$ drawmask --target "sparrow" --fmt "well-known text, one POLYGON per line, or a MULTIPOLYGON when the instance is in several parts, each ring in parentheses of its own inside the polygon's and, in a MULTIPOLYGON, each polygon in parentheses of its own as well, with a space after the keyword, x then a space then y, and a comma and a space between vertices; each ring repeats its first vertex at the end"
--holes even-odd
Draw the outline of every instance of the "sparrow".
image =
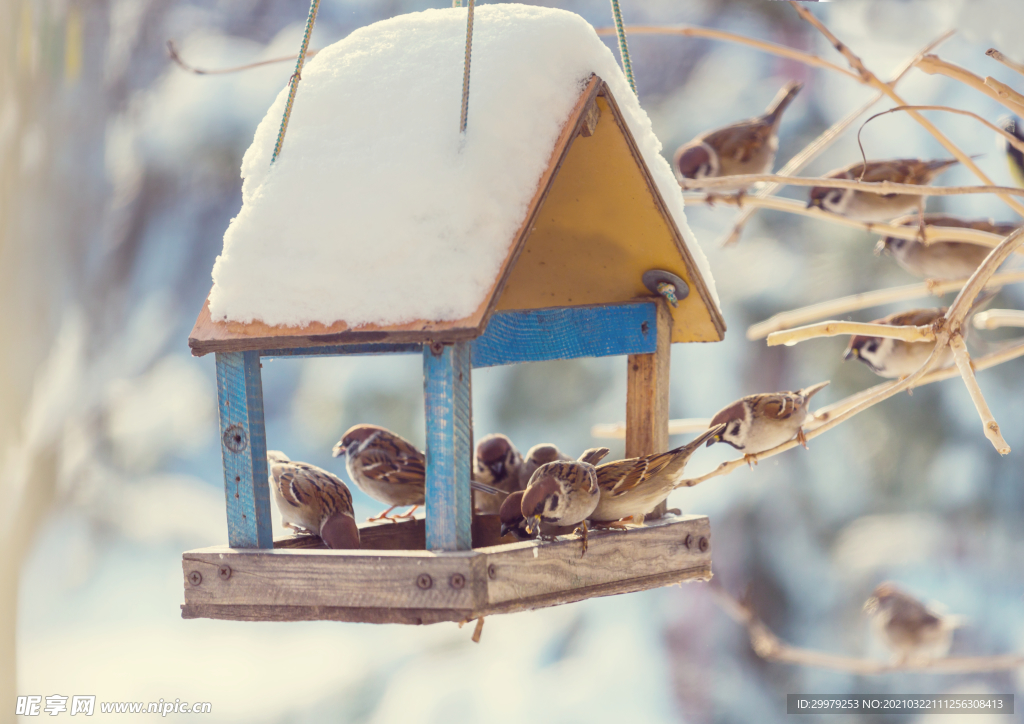
MULTIPOLYGON (((908 342, 896 339, 871 336, 856 335, 851 337, 844 355, 844 360, 857 359, 863 362, 878 375, 885 378, 900 378, 908 376, 918 370, 935 348, 935 341, 908 342)), ((873 323, 897 326, 921 326, 933 324, 945 314, 947 308, 934 308, 898 312, 873 321, 873 323)), ((939 361, 939 367, 949 365, 951 353, 947 346, 939 361)))
POLYGON ((503 491, 506 495, 496 496, 480 492, 474 495, 474 507, 478 513, 497 514, 507 494, 521 489, 520 476, 523 463, 523 457, 507 436, 500 434, 492 434, 483 438, 476 446, 473 477, 477 481, 492 485, 503 491))
MULTIPOLYGON (((373 499, 390 506, 380 514, 367 520, 371 522, 384 519, 394 522, 401 518, 411 518, 415 510, 425 502, 425 456, 412 444, 391 431, 375 425, 359 424, 350 428, 333 448, 334 457, 345 455, 348 474, 357 487, 373 499), (394 516, 389 515, 395 507, 413 506, 406 513, 394 516)), ((505 497, 506 492, 487 484, 476 481, 470 481, 470 488, 493 495, 505 497)))
POLYGON ((525 489, 531 477, 538 467, 549 462, 560 461, 568 461, 573 459, 560 451, 558 447, 549 443, 542 443, 531 447, 524 459, 520 471, 520 488, 525 489))
POLYGON ((624 527, 625 519, 630 518, 635 525, 642 525, 645 515, 666 499, 680 481, 686 464, 692 454, 710 438, 724 431, 725 423, 713 426, 690 442, 667 452, 605 463, 596 467, 600 499, 589 520, 605 527, 624 527))
POLYGON ((746 462, 751 466, 757 462, 756 454, 778 446, 796 437, 806 449, 807 445, 802 426, 807 418, 809 399, 830 383, 825 381, 800 390, 749 395, 720 410, 712 419, 711 426, 726 425, 706 441, 708 446, 718 442, 724 442, 743 452, 746 462))
POLYGON ((270 486, 282 518, 283 526, 292 530, 306 532, 320 537, 329 549, 348 549, 360 547, 360 534, 354 518, 351 492, 342 480, 328 471, 309 464, 290 460, 283 452, 272 450, 267 452, 270 486))
POLYGON ((944 657, 949 651, 954 630, 962 625, 962 619, 933 611, 891 582, 887 582, 878 586, 863 606, 863 610, 873 618, 875 631, 882 641, 894 654, 898 663, 902 664, 912 659, 927 659, 944 657))
MULTIPOLYGON (((922 207, 924 197, 905 194, 878 194, 851 189, 812 187, 807 207, 816 207, 855 220, 867 222, 884 222, 922 207)), ((940 173, 958 162, 954 159, 929 161, 914 159, 895 159, 891 160, 867 161, 866 169, 861 161, 830 172, 822 178, 861 180, 865 182, 879 182, 886 181, 905 184, 927 185, 940 173)))
MULTIPOLYGON (((536 538, 538 531, 531 532, 527 530, 527 522, 522 511, 522 501, 525 491, 520 490, 510 494, 502 503, 498 514, 501 525, 500 534, 503 537, 511 532, 520 541, 536 538)), ((544 538, 551 538, 573 532, 573 526, 559 526, 540 523, 539 530, 539 535, 544 538)))
POLYGON ((771 172, 778 146, 778 129, 782 114, 804 85, 793 80, 781 89, 763 115, 704 133, 678 148, 674 154, 673 169, 679 179, 697 179, 744 174, 763 174, 771 172))
MULTIPOLYGON (((876 244, 876 253, 889 253, 903 269, 920 278, 940 281, 969 278, 991 251, 991 247, 965 242, 938 242, 924 243, 920 241, 887 237, 876 244)), ((1012 223, 997 224, 989 220, 968 220, 937 213, 928 213, 923 216, 925 224, 937 226, 967 228, 1005 236, 1016 228, 1012 223)), ((919 224, 920 218, 916 213, 893 220, 892 225, 909 226, 919 224)))
POLYGON ((528 532, 532 533, 542 523, 564 526, 580 525, 584 555, 587 549, 587 532, 586 519, 592 514, 598 503, 600 495, 595 465, 610 452, 608 448, 592 448, 584 452, 577 461, 558 461, 546 463, 536 469, 522 498, 521 509, 528 532))
MULTIPOLYGON (((1010 168, 1011 175, 1015 183, 1019 186, 1024 187, 1024 154, 1004 139, 1003 140, 1008 163, 1010 168)), ((1001 120, 1001 125, 1003 129, 1014 136, 1019 140, 1024 141, 1024 128, 1019 118, 1007 117, 1001 120)))

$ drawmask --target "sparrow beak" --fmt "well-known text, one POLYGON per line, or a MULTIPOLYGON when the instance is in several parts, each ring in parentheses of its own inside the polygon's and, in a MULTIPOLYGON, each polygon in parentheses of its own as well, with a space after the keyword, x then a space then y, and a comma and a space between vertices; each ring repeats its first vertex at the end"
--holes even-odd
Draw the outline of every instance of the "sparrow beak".
POLYGON ((502 523, 500 527, 500 536, 503 537, 510 532, 511 528, 508 524, 502 523))
POLYGON ((821 199, 811 198, 808 202, 806 208, 822 208, 821 199))
POLYGON ((849 360, 856 357, 859 357, 859 348, 851 348, 844 354, 844 360, 849 360))
POLYGON ((721 434, 718 434, 710 438, 709 438, 706 444, 706 448, 718 442, 721 442, 722 438, 721 434))
POLYGON ((534 515, 527 519, 527 523, 526 527, 528 533, 533 534, 539 529, 540 523, 540 515, 534 515))
POLYGON ((339 457, 346 454, 346 450, 342 443, 338 442, 332 449, 332 454, 334 458, 339 457))
POLYGON ((884 239, 877 242, 874 248, 874 252, 875 256, 879 256, 883 253, 888 251, 888 246, 887 239, 884 239))
POLYGON ((496 480, 501 478, 504 474, 505 467, 503 461, 500 461, 488 466, 493 475, 496 480))

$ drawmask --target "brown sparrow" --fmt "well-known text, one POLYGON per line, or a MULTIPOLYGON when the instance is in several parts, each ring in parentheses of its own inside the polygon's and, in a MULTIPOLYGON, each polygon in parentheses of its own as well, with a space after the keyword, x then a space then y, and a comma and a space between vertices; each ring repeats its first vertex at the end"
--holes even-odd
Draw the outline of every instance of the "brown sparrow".
POLYGON ((697 179, 746 174, 763 174, 771 172, 778 146, 778 128, 782 114, 803 86, 794 80, 781 89, 764 114, 757 117, 704 133, 675 150, 673 168, 679 179, 697 179))
POLYGON ((724 423, 712 427, 687 444, 666 452, 601 464, 596 467, 600 499, 589 520, 610 527, 623 527, 625 519, 631 518, 634 524, 643 525, 644 516, 668 497, 682 477, 685 466, 692 454, 708 439, 724 430, 724 423))
MULTIPOLYGON (((527 522, 522 511, 522 501, 525 491, 520 490, 510 494, 502 503, 498 515, 501 523, 500 534, 502 538, 510 532, 520 541, 536 538, 538 531, 531 532, 527 530, 527 522)), ((558 526, 541 523, 539 526, 539 535, 545 538, 550 538, 571 533, 574 526, 558 526)))
POLYGON ((546 463, 557 461, 569 461, 573 459, 561 452, 556 445, 548 443, 541 443, 531 447, 524 459, 520 471, 520 489, 525 489, 537 468, 546 463))
POLYGON ((291 461, 283 452, 271 450, 267 452, 270 486, 282 518, 283 526, 296 531, 303 531, 320 537, 328 548, 337 549, 360 548, 359 531, 353 515, 352 495, 344 482, 331 473, 313 465, 291 461))
MULTIPOLYGON (((844 355, 845 361, 855 358, 863 362, 878 375, 885 378, 900 378, 908 376, 918 370, 935 348, 935 341, 909 342, 891 338, 856 335, 851 337, 844 355)), ((934 308, 898 312, 873 321, 873 323, 897 326, 921 326, 933 324, 945 314, 947 308, 934 308)), ((947 347, 939 361, 939 367, 948 365, 952 354, 947 347)))
MULTIPOLYGON (((967 278, 974 272, 992 249, 987 246, 965 242, 937 242, 925 243, 921 241, 887 237, 876 244, 876 252, 890 254, 903 269, 920 278, 938 280, 951 280, 967 278)), ((937 213, 924 214, 924 222, 929 225, 948 227, 967 228, 1006 236, 1016 228, 1013 224, 996 224, 989 220, 968 220, 937 213)), ((892 225, 903 226, 917 225, 920 220, 916 213, 892 221, 892 225)))
POLYGON ((496 496, 478 492, 474 496, 474 507, 478 513, 497 514, 507 494, 521 489, 520 476, 523 460, 522 456, 507 436, 500 434, 492 434, 482 438, 476 447, 473 476, 475 480, 492 485, 503 491, 506 495, 496 496))
POLYGON ((887 647, 894 653, 898 662, 902 664, 912 659, 927 659, 944 657, 949 651, 954 630, 963 624, 959 617, 940 614, 930 610, 923 604, 889 581, 878 586, 863 606, 863 610, 872 616, 876 633, 887 647))
MULTIPOLYGON (((905 194, 878 194, 852 189, 812 187, 808 207, 816 207, 855 220, 867 222, 883 222, 908 213, 920 207, 924 197, 905 194)), ((886 181, 904 184, 927 185, 940 173, 958 162, 954 159, 947 160, 925 161, 917 159, 867 161, 866 172, 862 163, 858 162, 828 173, 823 178, 860 180, 866 182, 879 182, 886 181)))
MULTIPOLYGON (((333 449, 334 458, 346 454, 346 467, 350 477, 357 487, 372 498, 391 507, 368 521, 385 519, 395 521, 400 518, 411 518, 414 512, 425 500, 425 456, 413 445, 396 434, 376 425, 362 424, 351 427, 333 449), (395 507, 412 506, 405 514, 393 516, 388 515, 395 507)), ((493 486, 471 480, 471 488, 493 495, 503 496, 507 493, 493 486)))
POLYGON ((577 461, 557 461, 544 464, 535 471, 522 498, 521 509, 527 525, 527 530, 531 533, 543 523, 561 526, 581 525, 584 555, 587 548, 587 533, 586 520, 593 512, 598 503, 600 495, 595 467, 609 452, 609 448, 593 448, 585 451, 577 461))
POLYGON ((797 391, 755 394, 744 397, 718 412, 711 421, 711 427, 725 423, 725 427, 706 442, 708 446, 718 442, 724 442, 743 452, 748 464, 756 463, 756 454, 778 446, 796 437, 807 448, 802 426, 808 414, 808 405, 811 397, 830 383, 826 381, 797 391))

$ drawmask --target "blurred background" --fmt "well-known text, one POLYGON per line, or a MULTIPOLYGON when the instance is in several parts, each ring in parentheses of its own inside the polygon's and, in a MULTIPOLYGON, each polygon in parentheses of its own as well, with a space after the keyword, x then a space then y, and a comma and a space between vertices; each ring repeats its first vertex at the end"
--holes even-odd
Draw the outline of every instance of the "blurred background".
MULTIPOLYGON (((288 62, 230 75, 196 76, 169 62, 168 39, 193 66, 222 68, 295 53, 309 5, 298 0, 8 0, 0 5, 0 439, 0 720, 9 717, 15 694, 96 694, 99 700, 212 701, 211 721, 280 722, 782 722, 787 693, 857 694, 1022 693, 1020 674, 858 676, 763 662, 751 652, 746 634, 717 607, 705 584, 695 584, 488 619, 480 645, 452 624, 415 628, 335 623, 244 623, 180 619, 183 550, 226 542, 213 357, 190 358, 186 338, 211 284, 210 271, 229 220, 241 206, 239 164, 260 119, 293 70, 288 62)), ((671 497, 669 505, 712 516, 715 578, 734 594, 745 590, 771 629, 794 645, 885 659, 859 608, 876 584, 888 578, 970 620, 953 641, 957 656, 1024 650, 1024 404, 1024 363, 1018 360, 979 375, 980 383, 1014 453, 1001 459, 986 439, 964 386, 955 379, 889 400, 801 448, 671 497)), ((743 338, 746 327, 779 311, 855 292, 914 281, 887 257, 876 257, 872 235, 776 212, 759 212, 737 247, 719 248, 736 210, 721 206, 688 209, 690 222, 710 259, 730 330, 724 343, 673 348, 672 417, 707 417, 741 395, 833 381, 815 400, 821 405, 878 382, 865 365, 841 362, 845 338, 774 349, 743 338)), ((801 78, 807 85, 783 120, 778 165, 873 93, 847 79, 736 45, 697 39, 635 35, 629 39, 639 95, 670 158, 673 148, 709 128, 760 113, 787 79, 801 78)), ((391 359, 273 361, 263 371, 269 446, 342 474, 329 449, 351 423, 378 422, 423 445, 422 365, 416 356, 391 359)), ((883 78, 945 29, 959 32, 939 50, 943 57, 1021 88, 1021 78, 983 55, 992 44, 1019 58, 1024 19, 1017 0, 842 0, 811 8, 883 78)), ((506 431, 522 450, 542 440, 576 451, 593 444, 590 425, 624 419, 625 359, 607 358, 482 370, 474 373, 476 435, 506 431)), ((784 3, 755 0, 622 0, 627 24, 690 23, 727 29, 839 59, 837 54, 784 3)), ((446 4, 415 0, 324 0, 310 47, 320 48, 375 20, 446 4)), ((862 135, 868 158, 948 155, 912 120, 891 114, 870 124, 862 135)), ((910 102, 967 107, 994 121, 1003 107, 948 79, 912 71, 898 89, 910 102)), ((1013 183, 993 134, 969 118, 933 114, 937 123, 999 184, 1013 183)), ((1013 221, 1013 213, 995 198, 975 195, 930 199, 929 209, 1013 221)), ((848 133, 805 172, 816 175, 859 159, 854 133, 848 133)), ((577 12, 598 28, 612 24, 607 1, 542 2, 577 12)), ((687 472, 702 473, 733 454, 729 447, 698 452, 687 472)), ((974 350, 988 351, 1008 334, 975 333, 974 350)), ((1021 308, 1022 290, 1006 289, 994 306, 1021 308)), ((354 489, 357 518, 380 508, 354 489)), ((955 167, 940 183, 973 184, 970 173, 955 167)), ((897 310, 893 307, 858 314, 863 321, 897 310)))

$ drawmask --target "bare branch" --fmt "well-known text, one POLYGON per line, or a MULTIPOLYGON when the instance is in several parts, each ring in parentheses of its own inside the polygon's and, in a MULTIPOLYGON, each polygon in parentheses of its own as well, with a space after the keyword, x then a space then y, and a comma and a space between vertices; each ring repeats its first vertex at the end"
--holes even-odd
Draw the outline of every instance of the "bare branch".
POLYGON ((810 339, 843 335, 861 335, 899 339, 909 342, 932 341, 936 338, 933 329, 930 325, 918 326, 898 326, 874 323, 864 323, 840 321, 835 320, 772 333, 767 336, 767 346, 787 345, 792 346, 802 341, 810 339))
POLYGON ((994 309, 975 314, 972 318, 972 323, 975 328, 989 330, 1004 327, 1024 327, 1024 311, 1018 310, 994 309))
POLYGON ((950 331, 958 331, 966 315, 970 310, 976 298, 1002 263, 1017 249, 1024 243, 1024 226, 1021 226, 1007 236, 989 255, 975 271, 952 304, 946 314, 947 326, 950 331))
MULTIPOLYGON (((228 74, 256 68, 262 66, 296 60, 298 56, 294 54, 238 66, 220 69, 204 69, 193 66, 185 62, 180 56, 173 40, 167 40, 168 54, 171 60, 183 69, 198 75, 228 74)), ((314 56, 319 50, 307 50, 306 59, 314 56)))
POLYGON ((944 75, 967 85, 997 101, 1013 112, 1018 115, 1024 115, 1024 97, 1009 87, 990 78, 983 79, 970 71, 955 64, 943 60, 935 55, 924 55, 915 65, 925 73, 944 75), (991 79, 996 85, 988 84, 991 79))
POLYGON ((920 110, 935 110, 947 112, 974 118, 1001 136, 1016 149, 1024 153, 1024 142, 1012 134, 985 119, 979 115, 972 112, 941 105, 915 105, 911 106, 898 106, 876 114, 866 120, 858 132, 858 144, 860 137, 860 133, 870 121, 881 116, 899 111, 920 110))
POLYGON ((1007 455, 1012 450, 1001 434, 998 423, 996 422, 978 385, 966 346, 961 335, 957 333, 952 336, 949 343, 957 367, 964 381, 972 400, 976 407, 982 420, 984 431, 986 436, 1001 455, 1007 455))
POLYGON ((1024 64, 1019 63, 1010 59, 995 48, 990 48, 985 54, 1009 68, 1023 75, 1024 75, 1024 64))
POLYGON ((947 187, 897 183, 888 181, 874 182, 866 182, 849 179, 783 176, 776 174, 742 174, 738 175, 696 179, 683 179, 678 182, 683 190, 707 190, 721 188, 733 189, 747 187, 755 183, 767 182, 798 186, 849 189, 878 194, 896 194, 927 196, 941 196, 991 193, 1024 196, 1024 188, 989 185, 947 187))

